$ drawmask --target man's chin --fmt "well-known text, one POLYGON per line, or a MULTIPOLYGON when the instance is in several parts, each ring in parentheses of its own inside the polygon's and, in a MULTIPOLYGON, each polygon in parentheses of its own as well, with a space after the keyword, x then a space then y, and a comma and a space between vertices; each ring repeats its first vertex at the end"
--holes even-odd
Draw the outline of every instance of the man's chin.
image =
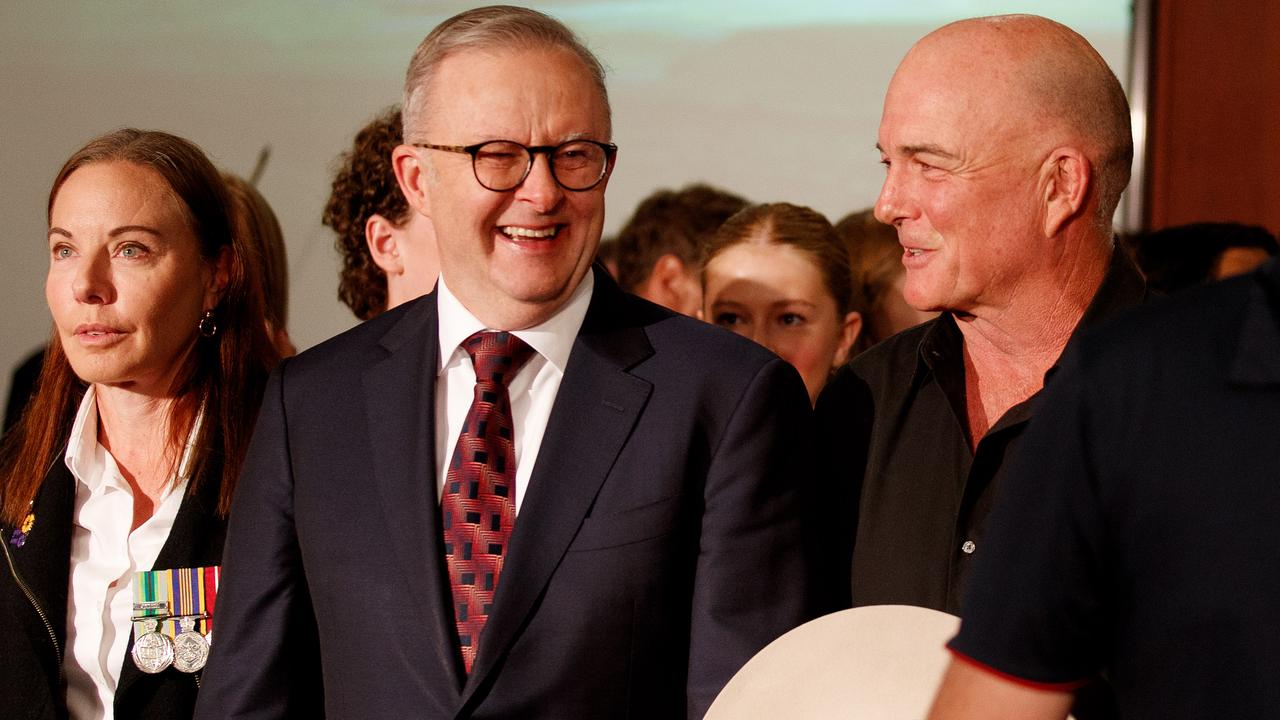
POLYGON ((940 312, 947 309, 946 304, 938 294, 928 289, 913 290, 909 282, 903 291, 903 298, 908 307, 920 312, 940 312))

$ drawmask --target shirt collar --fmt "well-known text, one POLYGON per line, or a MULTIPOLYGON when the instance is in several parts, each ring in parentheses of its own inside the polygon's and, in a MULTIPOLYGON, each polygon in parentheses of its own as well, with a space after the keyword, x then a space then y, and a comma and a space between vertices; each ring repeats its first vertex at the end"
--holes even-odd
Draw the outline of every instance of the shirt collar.
POLYGON ((916 383, 921 382, 927 374, 938 372, 939 368, 956 365, 962 361, 961 355, 963 339, 953 316, 948 312, 943 312, 936 318, 928 322, 921 335, 917 350, 917 361, 913 379, 916 383))
POLYGON ((192 470, 191 466, 194 460, 194 453, 198 436, 202 427, 205 415, 205 406, 202 402, 187 438, 182 455, 178 464, 175 485, 187 481, 190 477, 192 470))
MULTIPOLYGON (((97 437, 98 417, 95 386, 90 383, 82 398, 71 431, 64 457, 64 461, 67 467, 78 480, 87 484, 92 483, 96 484, 101 482, 101 473, 92 471, 98 446, 97 437)), ((90 490, 97 489, 91 485, 90 490)))
MULTIPOLYGON (((97 440, 99 416, 96 401, 96 385, 89 384, 79 406, 64 456, 64 462, 77 480, 86 485, 91 492, 96 491, 103 481, 106 451, 97 440)), ((202 404, 187 438, 174 481, 174 487, 184 484, 190 476, 196 442, 204 420, 204 408, 202 404)))
MULTIPOLYGON (((593 272, 588 272, 565 304, 543 323, 512 333, 525 342, 561 372, 566 370, 568 359, 589 307, 594 287, 593 272)), ((476 332, 488 329, 451 292, 443 275, 439 278, 437 291, 440 362, 437 369, 438 375, 448 366, 464 340, 476 332)))

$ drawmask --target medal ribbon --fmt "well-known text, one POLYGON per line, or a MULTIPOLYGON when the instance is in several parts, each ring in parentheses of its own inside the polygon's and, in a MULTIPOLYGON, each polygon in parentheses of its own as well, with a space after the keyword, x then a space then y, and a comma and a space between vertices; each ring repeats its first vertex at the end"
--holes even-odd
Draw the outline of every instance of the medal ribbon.
POLYGON ((135 598, 132 619, 136 620, 148 618, 163 618, 172 615, 170 570, 142 571, 135 574, 134 594, 135 598))
MULTIPOLYGON (((179 617, 196 617, 195 629, 206 636, 212 630, 212 619, 220 577, 220 566, 202 567, 144 571, 135 574, 135 600, 132 619, 138 621, 152 618, 160 621, 156 630, 172 638, 181 632, 179 617)), ((142 627, 142 623, 136 623, 138 627, 142 627)))
POLYGON ((216 598, 220 582, 220 566, 211 566, 197 569, 202 577, 202 589, 205 607, 205 616, 203 633, 207 635, 211 632, 216 602, 216 598))
POLYGON ((171 576, 173 607, 173 616, 200 616, 204 614, 204 574, 192 568, 178 568, 170 571, 171 576))

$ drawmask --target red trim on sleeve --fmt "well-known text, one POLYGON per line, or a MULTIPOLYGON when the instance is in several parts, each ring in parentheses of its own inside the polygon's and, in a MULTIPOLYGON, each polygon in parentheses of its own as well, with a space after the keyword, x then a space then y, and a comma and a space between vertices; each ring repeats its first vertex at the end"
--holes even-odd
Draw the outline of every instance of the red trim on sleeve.
POLYGON ((1072 692, 1090 683, 1089 679, 1059 683, 1049 683, 1029 680, 1006 673, 972 658, 953 648, 947 647, 954 659, 976 668, 984 672, 998 677, 1009 682, 1036 690, 1062 692, 1072 692))

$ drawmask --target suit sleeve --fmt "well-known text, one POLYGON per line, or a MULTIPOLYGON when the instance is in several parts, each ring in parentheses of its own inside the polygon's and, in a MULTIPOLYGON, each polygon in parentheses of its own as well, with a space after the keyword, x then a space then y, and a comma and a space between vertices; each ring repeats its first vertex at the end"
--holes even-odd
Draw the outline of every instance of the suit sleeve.
POLYGON ((810 605, 809 578, 802 535, 800 484, 808 474, 812 417, 807 394, 797 372, 782 360, 772 360, 759 371, 744 393, 714 451, 704 487, 704 506, 692 604, 688 686, 689 717, 702 717, 720 690, 740 667, 772 640, 806 620, 810 605))
POLYGON ((234 501, 228 527, 209 664, 204 674, 195 716, 200 719, 243 718, 321 717, 323 696, 318 666, 318 641, 293 516, 293 480, 289 451, 282 368, 270 378, 234 501))

